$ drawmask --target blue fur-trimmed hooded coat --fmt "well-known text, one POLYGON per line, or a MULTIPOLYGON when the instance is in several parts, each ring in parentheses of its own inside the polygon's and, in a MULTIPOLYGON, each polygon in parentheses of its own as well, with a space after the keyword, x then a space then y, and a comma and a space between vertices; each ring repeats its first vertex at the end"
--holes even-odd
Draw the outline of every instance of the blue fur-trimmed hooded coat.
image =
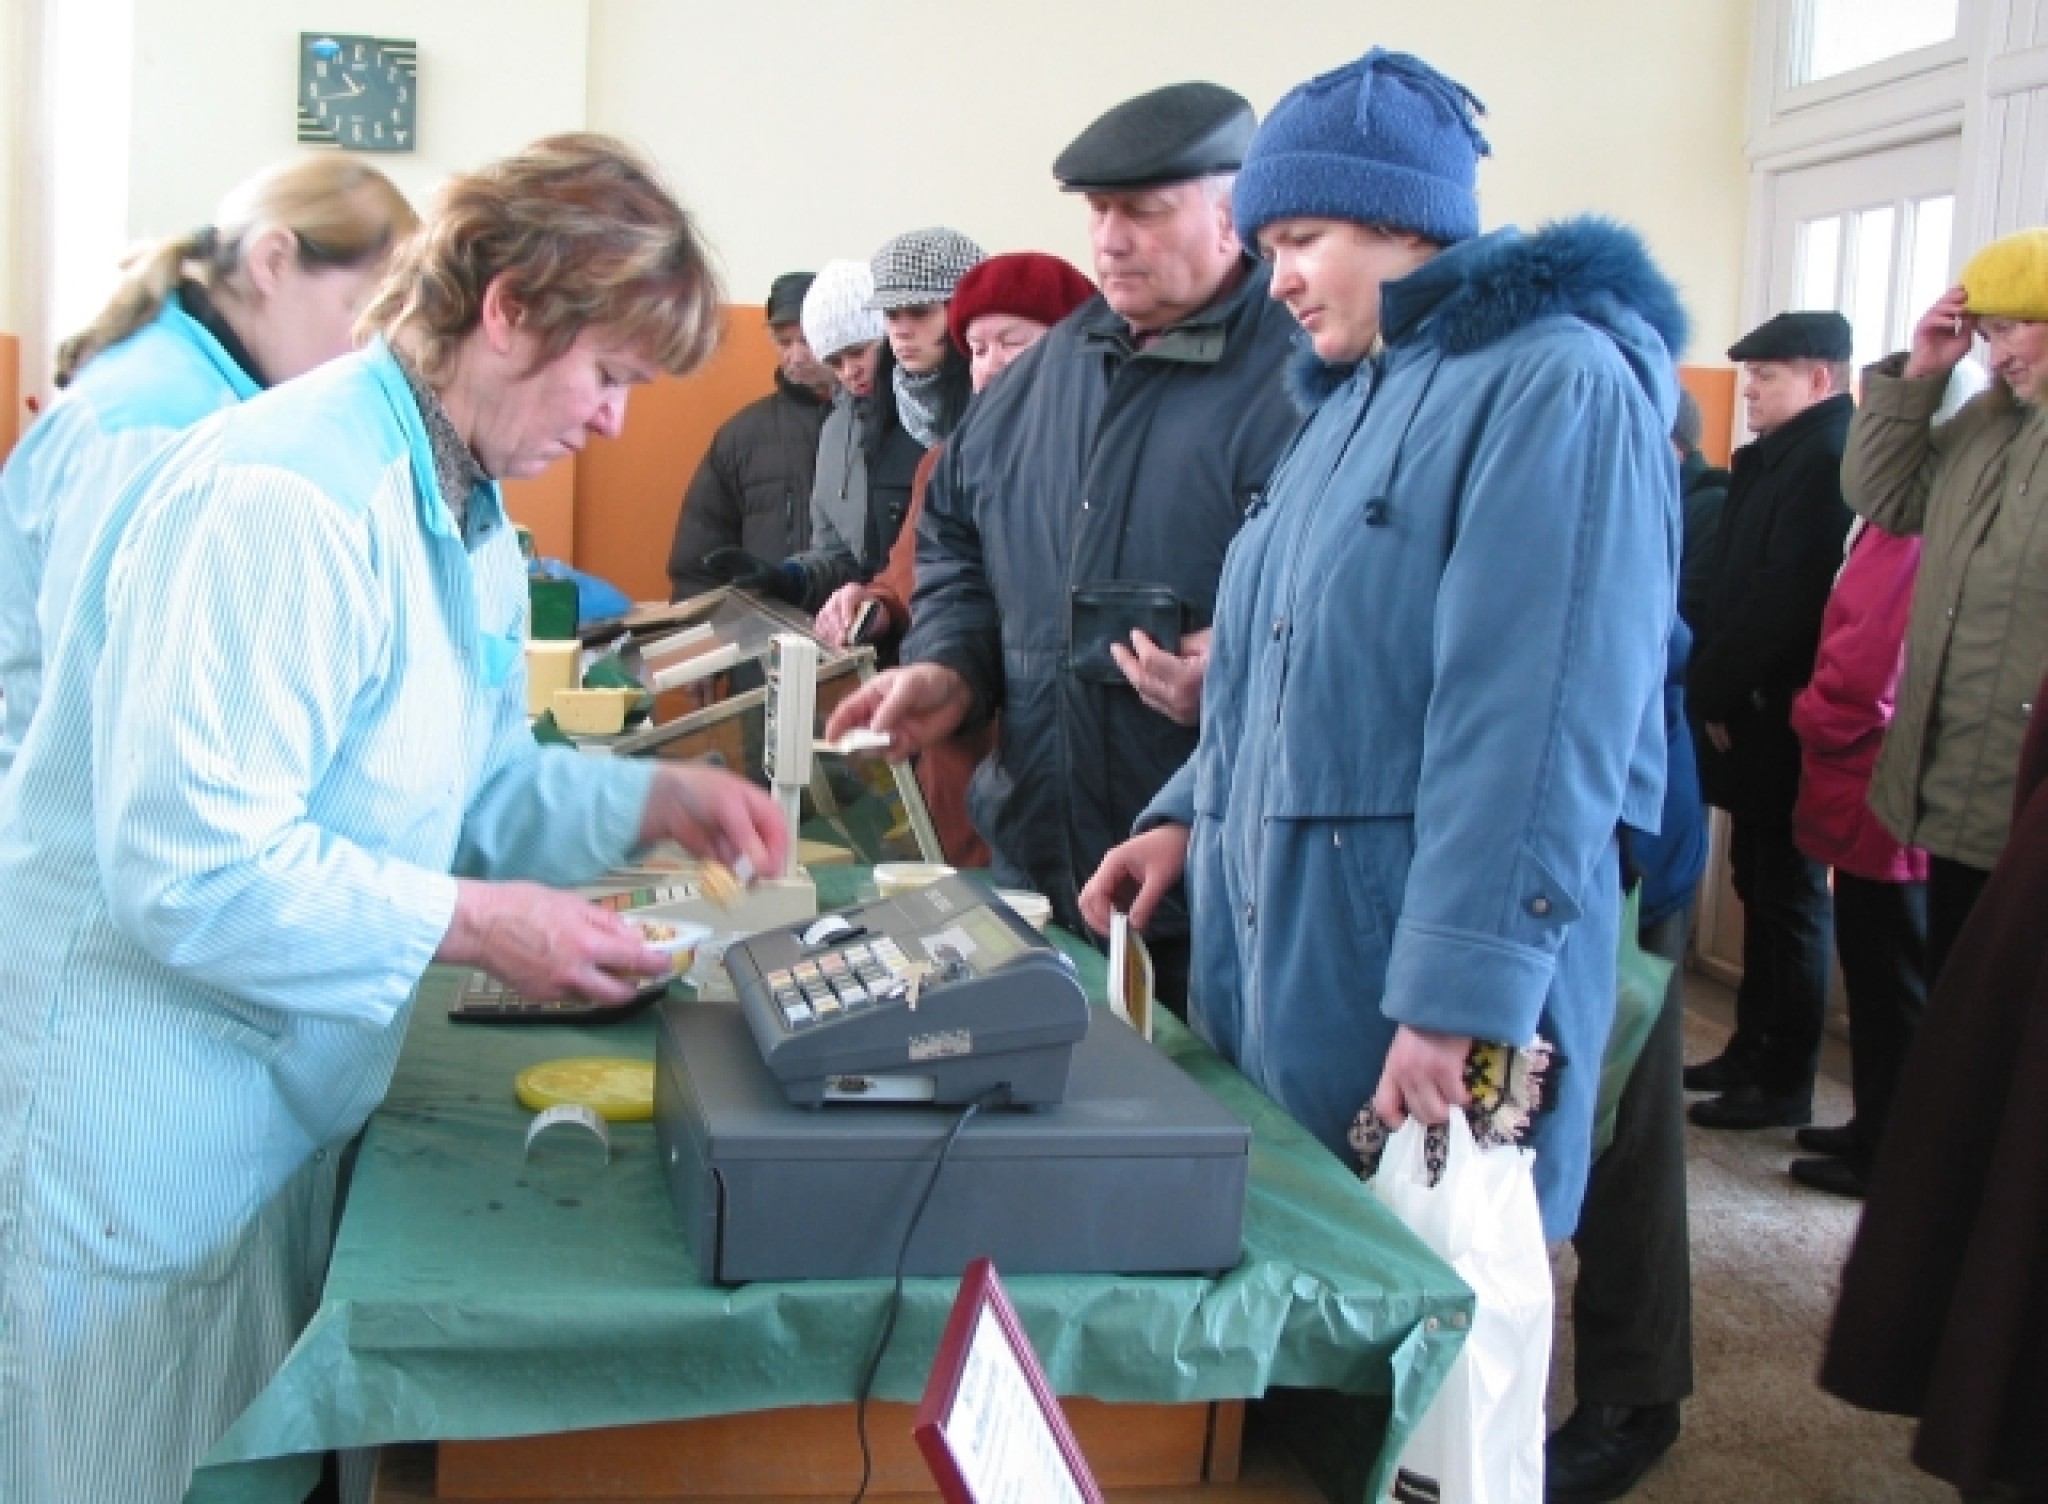
POLYGON ((1601 1055, 1612 1016, 1618 919, 1617 825, 1657 829, 1664 776, 1663 683, 1680 545, 1676 460, 1670 442, 1684 319, 1676 294, 1629 230, 1588 218, 1525 235, 1508 229, 1450 248, 1382 291, 1383 352, 1352 369, 1308 360, 1294 374, 1314 410, 1229 552, 1221 579, 1197 752, 1138 822, 1191 825, 1186 881, 1194 929, 1191 1017, 1206 1037, 1348 1163, 1347 1128, 1374 1092, 1397 1024, 1520 1044, 1541 1032, 1566 1060, 1533 1142, 1547 1237, 1570 1233, 1582 1198, 1601 1055))

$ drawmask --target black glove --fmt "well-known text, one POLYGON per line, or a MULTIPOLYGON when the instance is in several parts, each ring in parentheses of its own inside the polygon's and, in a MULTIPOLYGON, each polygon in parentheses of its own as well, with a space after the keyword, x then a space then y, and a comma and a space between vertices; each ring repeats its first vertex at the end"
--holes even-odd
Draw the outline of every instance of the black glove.
POLYGON ((790 563, 773 563, 739 547, 727 546, 713 551, 702 558, 702 566, 715 577, 732 586, 762 594, 793 604, 801 602, 805 580, 801 567, 790 563))

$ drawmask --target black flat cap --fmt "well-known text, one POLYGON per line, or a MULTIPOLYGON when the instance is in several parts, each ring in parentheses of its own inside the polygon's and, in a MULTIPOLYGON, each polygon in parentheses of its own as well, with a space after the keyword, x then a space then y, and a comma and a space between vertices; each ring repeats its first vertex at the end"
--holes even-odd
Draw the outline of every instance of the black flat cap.
POLYGON ((766 322, 771 325, 799 322, 804 298, 814 280, 814 274, 807 272, 791 272, 777 277, 772 284, 766 304, 766 322))
POLYGON ((1831 311, 1783 312, 1762 324, 1728 349, 1728 359, 1737 362, 1791 360, 1801 359, 1840 363, 1852 358, 1853 340, 1851 325, 1840 313, 1831 311))
POLYGON ((1057 158, 1052 169, 1063 190, 1073 192, 1132 189, 1175 183, 1239 168, 1256 129, 1256 115, 1244 97, 1215 83, 1196 81, 1165 86, 1117 105, 1088 126, 1057 158))

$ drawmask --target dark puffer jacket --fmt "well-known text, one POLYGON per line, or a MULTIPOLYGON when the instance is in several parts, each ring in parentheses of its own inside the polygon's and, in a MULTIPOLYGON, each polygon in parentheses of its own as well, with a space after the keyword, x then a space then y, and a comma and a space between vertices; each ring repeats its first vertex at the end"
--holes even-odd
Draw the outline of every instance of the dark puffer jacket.
MULTIPOLYGON (((1125 321, 1098 295, 1055 328, 976 401, 939 462, 918 527, 917 587, 903 660, 941 663, 961 673, 974 693, 977 719, 1002 710, 998 747, 977 773, 968 800, 975 825, 994 850, 996 871, 1046 894, 1062 924, 1079 928, 1078 889, 1195 745, 1196 733, 1147 708, 1129 686, 1086 683, 1069 672, 1069 597, 1075 584, 1105 581, 1155 582, 1170 587, 1190 609, 1190 626, 1207 625, 1225 552, 1299 421, 1281 378, 1296 326, 1267 295, 1267 273, 1249 262, 1236 288, 1138 350, 1125 321)), ((1175 908, 1154 921, 1158 934, 1184 933, 1185 911, 1175 908)))
POLYGON ((1736 452, 1716 546, 1713 574, 1687 681, 1688 708, 1696 728, 1724 724, 1731 746, 1721 753, 1702 734, 1697 745, 1706 801, 1748 819, 1789 827, 1798 787, 1801 751, 1790 724, 1791 704, 1812 674, 1823 614, 1852 518, 1841 491, 1841 461, 1855 407, 1844 393, 1817 403, 1736 452))
POLYGON ((774 563, 806 547, 810 531, 809 505, 821 431, 831 406, 809 389, 790 382, 778 371, 775 392, 741 409, 718 430, 684 497, 673 538, 668 568, 673 601, 716 587, 721 581, 702 567, 704 556, 719 548, 738 547, 774 563))

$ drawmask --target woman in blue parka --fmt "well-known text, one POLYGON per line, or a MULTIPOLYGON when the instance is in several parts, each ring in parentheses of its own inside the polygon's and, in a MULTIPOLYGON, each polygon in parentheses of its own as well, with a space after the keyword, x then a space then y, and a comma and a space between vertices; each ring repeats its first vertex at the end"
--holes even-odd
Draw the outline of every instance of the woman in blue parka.
POLYGON ((44 666, 64 621, 76 573, 96 526, 127 479, 178 434, 213 413, 350 351, 353 325, 396 241, 411 232, 417 217, 399 190, 379 171, 351 158, 324 155, 269 169, 241 184, 224 199, 211 225, 157 243, 132 256, 106 307, 87 328, 60 346, 53 376, 63 394, 24 436, 0 473, 0 773, 11 766, 41 695, 44 666))
POLYGON ((1190 1016, 1209 1040, 1336 1152, 1368 1100, 1387 1121, 1441 1121, 1464 1099, 1463 1065, 1471 1040, 1551 1041, 1564 1061, 1533 1142, 1547 1236, 1572 1230, 1583 1189, 1600 1058, 1612 1015, 1619 898, 1616 827, 1656 828, 1665 769, 1660 697, 1680 544, 1675 471, 1668 443, 1684 319, 1675 293, 1631 232, 1599 219, 1477 236, 1475 99, 1416 58, 1376 50, 1289 93, 1258 133, 1234 189, 1239 234, 1273 263, 1272 295, 1288 304, 1311 345, 1293 374, 1313 412, 1231 550, 1223 573, 1197 751, 1090 882, 1083 908, 1096 924, 1131 890, 1138 924, 1184 871, 1195 931, 1190 1016))

